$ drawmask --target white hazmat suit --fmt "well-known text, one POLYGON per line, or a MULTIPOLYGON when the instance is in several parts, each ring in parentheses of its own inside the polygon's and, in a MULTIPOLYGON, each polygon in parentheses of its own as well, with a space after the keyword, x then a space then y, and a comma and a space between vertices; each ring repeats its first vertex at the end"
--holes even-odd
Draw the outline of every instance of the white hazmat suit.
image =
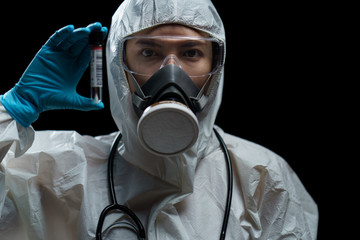
MULTIPOLYGON (((213 77, 208 93, 210 100, 198 116, 200 132, 198 140, 191 149, 176 157, 160 157, 147 152, 139 143, 136 131, 138 119, 133 109, 130 90, 121 61, 120 41, 125 37, 147 28, 166 23, 178 23, 203 31, 225 43, 225 32, 220 18, 211 2, 206 0, 130 0, 123 2, 113 17, 107 44, 107 66, 112 117, 123 135, 115 160, 115 186, 118 202, 127 206, 135 212, 145 226, 147 239, 218 239, 223 219, 227 190, 227 173, 224 155, 213 131, 215 119, 221 102, 223 85, 223 69, 213 77)), ((117 134, 96 137, 82 136, 73 131, 34 131, 32 127, 25 128, 16 122, 0 103, 0 240, 52 239, 95 239, 95 232, 100 212, 110 203, 107 182, 107 160, 112 142, 117 134)), ((226 239, 316 239, 318 216, 317 207, 294 172, 282 158, 261 146, 225 133, 216 126, 228 148, 233 162, 234 186, 231 209, 226 239)), ((131 231, 123 228, 107 232, 109 239, 137 239, 131 231)), ((110 228, 119 215, 106 221, 103 230, 110 228)))

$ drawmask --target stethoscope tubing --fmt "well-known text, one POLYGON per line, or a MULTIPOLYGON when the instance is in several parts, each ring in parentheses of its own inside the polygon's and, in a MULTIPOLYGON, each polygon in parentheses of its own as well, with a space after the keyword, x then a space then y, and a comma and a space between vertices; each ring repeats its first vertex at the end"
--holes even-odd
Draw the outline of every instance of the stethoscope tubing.
POLYGON ((231 158, 227 147, 224 141, 216 129, 214 127, 214 132, 220 143, 220 145, 224 153, 226 161, 227 166, 228 178, 228 182, 227 197, 225 211, 223 223, 220 238, 220 240, 224 240, 225 239, 228 222, 230 214, 232 198, 233 186, 233 174, 231 158))
POLYGON ((111 204, 104 208, 100 216, 97 227, 96 232, 96 240, 102 240, 102 228, 105 218, 108 213, 112 211, 119 210, 125 212, 134 221, 138 228, 139 240, 145 240, 145 230, 141 221, 132 210, 127 207, 123 205, 118 204, 116 197, 114 184, 113 177, 114 173, 113 169, 114 163, 113 165, 115 155, 117 151, 117 147, 123 135, 119 132, 117 136, 112 144, 111 150, 108 159, 108 185, 110 192, 110 196, 111 204))

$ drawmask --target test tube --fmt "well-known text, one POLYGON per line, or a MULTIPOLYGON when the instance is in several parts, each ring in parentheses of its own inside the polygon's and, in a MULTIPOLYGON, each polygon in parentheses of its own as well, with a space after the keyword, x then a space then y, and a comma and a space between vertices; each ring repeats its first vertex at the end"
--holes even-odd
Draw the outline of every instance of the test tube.
POLYGON ((95 103, 99 103, 102 99, 103 76, 103 48, 102 44, 103 40, 103 36, 102 32, 98 31, 92 31, 89 37, 89 42, 91 50, 90 74, 91 82, 90 80, 91 88, 91 97, 95 103))

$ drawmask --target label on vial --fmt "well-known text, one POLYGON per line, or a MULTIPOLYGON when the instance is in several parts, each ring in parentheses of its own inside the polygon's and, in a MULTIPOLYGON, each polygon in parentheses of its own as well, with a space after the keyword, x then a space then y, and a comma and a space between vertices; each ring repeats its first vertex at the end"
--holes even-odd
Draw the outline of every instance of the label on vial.
POLYGON ((102 47, 92 47, 91 52, 91 61, 90 65, 91 71, 91 87, 102 87, 103 85, 103 77, 102 62, 103 64, 102 57, 102 47))

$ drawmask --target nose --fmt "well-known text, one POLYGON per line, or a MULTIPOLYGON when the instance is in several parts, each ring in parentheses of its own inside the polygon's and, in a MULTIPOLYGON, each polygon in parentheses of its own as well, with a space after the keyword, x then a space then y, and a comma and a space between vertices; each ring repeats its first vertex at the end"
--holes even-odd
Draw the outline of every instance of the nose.
POLYGON ((166 63, 165 65, 174 64, 176 64, 177 63, 175 59, 174 58, 170 58, 166 63))
POLYGON ((161 68, 167 65, 172 64, 179 66, 181 69, 181 65, 179 59, 175 56, 177 55, 171 54, 169 55, 164 59, 162 64, 160 68, 161 68))

